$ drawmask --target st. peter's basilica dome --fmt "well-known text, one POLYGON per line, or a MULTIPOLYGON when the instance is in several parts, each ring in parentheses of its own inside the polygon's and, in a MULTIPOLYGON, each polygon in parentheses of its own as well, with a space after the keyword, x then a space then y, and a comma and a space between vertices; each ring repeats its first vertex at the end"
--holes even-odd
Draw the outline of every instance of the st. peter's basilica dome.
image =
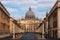
POLYGON ((35 19, 35 17, 34 13, 31 9, 31 7, 30 7, 25 16, 25 19, 35 19))

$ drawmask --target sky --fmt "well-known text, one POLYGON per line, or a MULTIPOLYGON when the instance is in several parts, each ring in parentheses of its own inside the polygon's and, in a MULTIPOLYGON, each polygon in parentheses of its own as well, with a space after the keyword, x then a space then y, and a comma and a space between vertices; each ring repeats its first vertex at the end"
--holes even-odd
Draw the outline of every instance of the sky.
POLYGON ((28 8, 31 7, 33 12, 35 13, 35 16, 41 19, 43 19, 45 17, 46 13, 46 12, 50 12, 50 11, 56 2, 58 0, 0 0, 0 1, 4 6, 10 14, 11 17, 17 20, 22 18, 25 17, 26 12, 30 9, 28 8))

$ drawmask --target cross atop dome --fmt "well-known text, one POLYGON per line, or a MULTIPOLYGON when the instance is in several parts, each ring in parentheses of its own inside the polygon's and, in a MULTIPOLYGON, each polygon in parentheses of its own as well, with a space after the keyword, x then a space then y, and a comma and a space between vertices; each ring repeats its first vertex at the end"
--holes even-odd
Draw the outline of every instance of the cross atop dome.
POLYGON ((29 7, 29 11, 31 11, 31 7, 29 7))

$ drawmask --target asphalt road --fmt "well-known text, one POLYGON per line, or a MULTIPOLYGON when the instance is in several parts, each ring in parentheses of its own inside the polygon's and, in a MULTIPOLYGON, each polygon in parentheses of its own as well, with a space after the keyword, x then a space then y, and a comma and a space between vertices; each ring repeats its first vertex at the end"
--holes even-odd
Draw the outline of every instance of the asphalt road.
POLYGON ((36 33, 30 32, 28 33, 24 33, 26 34, 22 36, 20 40, 38 40, 38 39, 35 34, 36 33))

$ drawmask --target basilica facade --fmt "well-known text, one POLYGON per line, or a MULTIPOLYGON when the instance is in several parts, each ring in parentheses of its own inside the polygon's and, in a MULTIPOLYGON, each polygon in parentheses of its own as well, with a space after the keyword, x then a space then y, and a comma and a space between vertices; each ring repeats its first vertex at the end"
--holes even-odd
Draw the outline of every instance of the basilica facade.
POLYGON ((22 29, 26 32, 35 32, 39 25, 42 21, 42 20, 36 17, 35 16, 34 12, 32 11, 31 6, 28 11, 26 13, 25 17, 19 20, 20 25, 22 29))

